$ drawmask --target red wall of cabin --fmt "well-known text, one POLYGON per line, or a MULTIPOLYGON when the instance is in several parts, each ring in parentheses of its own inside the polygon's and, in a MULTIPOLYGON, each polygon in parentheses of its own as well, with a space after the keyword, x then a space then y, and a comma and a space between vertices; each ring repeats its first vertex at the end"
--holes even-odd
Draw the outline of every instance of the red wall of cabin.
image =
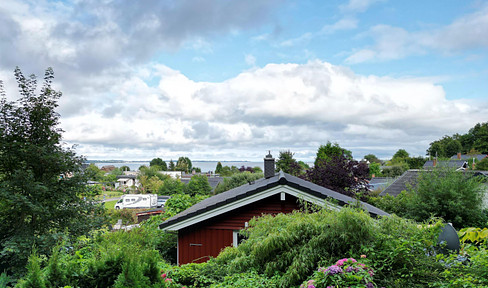
POLYGON ((216 257, 222 249, 233 245, 233 231, 245 228, 245 223, 250 221, 253 217, 265 214, 291 213, 293 210, 297 210, 299 206, 297 202, 297 198, 287 194, 284 201, 280 201, 280 193, 221 215, 208 220, 183 229, 178 232, 178 252, 179 264, 206 262, 210 257, 216 257))

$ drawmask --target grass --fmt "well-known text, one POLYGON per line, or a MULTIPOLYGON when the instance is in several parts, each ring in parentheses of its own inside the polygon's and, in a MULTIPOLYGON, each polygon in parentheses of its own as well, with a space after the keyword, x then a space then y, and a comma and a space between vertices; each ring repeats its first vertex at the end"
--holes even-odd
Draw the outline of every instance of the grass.
POLYGON ((98 195, 93 198, 96 200, 103 200, 105 194, 105 199, 113 198, 115 197, 119 197, 123 195, 125 193, 118 191, 105 191, 102 195, 98 195))
POLYGON ((115 205, 118 200, 112 200, 114 201, 110 201, 104 202, 105 208, 110 210, 111 209, 113 210, 115 205))

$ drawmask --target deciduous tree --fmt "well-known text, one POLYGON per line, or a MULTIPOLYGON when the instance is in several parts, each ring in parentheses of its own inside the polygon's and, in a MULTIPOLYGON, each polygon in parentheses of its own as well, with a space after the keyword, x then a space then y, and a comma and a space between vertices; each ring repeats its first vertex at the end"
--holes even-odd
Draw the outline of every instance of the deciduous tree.
POLYGON ((52 89, 53 71, 50 67, 45 72, 43 87, 37 95, 37 78, 33 75, 26 78, 17 67, 15 73, 21 96, 19 100, 12 102, 7 101, 4 92, 0 91, 0 222, 0 271, 21 272, 35 244, 40 254, 48 255, 56 242, 64 238, 76 237, 101 224, 96 216, 104 209, 99 206, 83 200, 81 195, 86 192, 86 179, 81 171, 81 166, 84 160, 71 149, 64 147, 61 142, 62 130, 58 127, 59 115, 56 110, 61 93, 52 89))

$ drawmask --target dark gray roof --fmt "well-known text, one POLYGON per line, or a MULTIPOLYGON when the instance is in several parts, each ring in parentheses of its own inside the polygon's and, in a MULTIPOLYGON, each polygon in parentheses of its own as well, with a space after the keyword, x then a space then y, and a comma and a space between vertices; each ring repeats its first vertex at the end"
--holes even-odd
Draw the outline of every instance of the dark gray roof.
POLYGON ((395 179, 396 178, 386 177, 375 177, 370 180, 369 181, 368 185, 369 185, 371 190, 382 189, 384 189, 390 185, 395 179))
POLYGON ((136 179, 136 176, 134 175, 117 175, 116 178, 119 179, 136 179))
POLYGON ((460 155, 460 159, 458 159, 458 154, 454 155, 449 159, 456 160, 470 160, 474 158, 475 158, 479 161, 480 161, 488 156, 488 155, 484 154, 468 155, 464 154, 460 155))
MULTIPOLYGON (((208 198, 196 204, 162 223, 159 227, 163 228, 168 226, 198 215, 204 212, 216 209, 222 206, 263 191, 281 185, 286 185, 322 199, 335 199, 341 206, 357 201, 350 197, 334 191, 299 178, 285 173, 280 173, 268 179, 263 178, 227 191, 208 198)), ((367 203, 361 202, 361 205, 373 216, 389 215, 389 214, 367 203)))
MULTIPOLYGON (((437 165, 435 167, 444 167, 455 168, 459 168, 464 165, 465 160, 450 160, 448 161, 437 161, 437 165)), ((434 160, 429 160, 427 161, 426 161, 423 167, 425 169, 433 168, 434 167, 433 163, 434 163, 434 160)))
POLYGON ((405 172, 383 191, 378 195, 382 196, 389 195, 397 197, 396 196, 398 195, 403 191, 407 189, 407 184, 409 184, 413 186, 411 187, 415 187, 418 175, 420 170, 413 169, 405 172))

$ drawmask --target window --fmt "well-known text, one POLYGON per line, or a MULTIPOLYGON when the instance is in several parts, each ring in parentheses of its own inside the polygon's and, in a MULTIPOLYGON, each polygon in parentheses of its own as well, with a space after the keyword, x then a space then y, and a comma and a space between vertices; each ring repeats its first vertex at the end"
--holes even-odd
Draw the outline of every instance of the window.
POLYGON ((247 237, 243 235, 241 235, 240 230, 234 230, 233 233, 233 246, 236 247, 241 244, 243 240, 247 239, 247 237))
POLYGON ((130 202, 130 199, 125 199, 125 202, 130 202))

